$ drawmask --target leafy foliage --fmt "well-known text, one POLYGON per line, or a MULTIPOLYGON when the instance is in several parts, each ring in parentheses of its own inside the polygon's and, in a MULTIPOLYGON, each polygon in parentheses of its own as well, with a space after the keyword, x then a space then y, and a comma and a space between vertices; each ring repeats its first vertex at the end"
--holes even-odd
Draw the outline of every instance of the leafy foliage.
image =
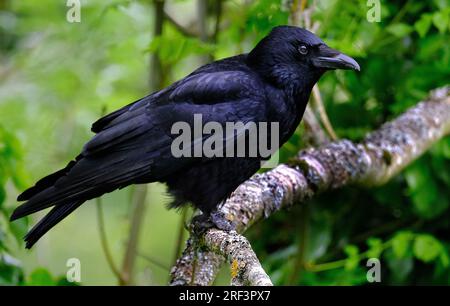
MULTIPOLYGON (((148 90, 148 58, 157 53, 162 63, 165 83, 170 83, 192 71, 206 54, 216 59, 247 51, 274 26, 291 22, 293 0, 223 1, 220 31, 206 42, 196 37, 186 36, 166 20, 161 37, 152 37, 153 6, 147 1, 82 1, 82 23, 72 25, 65 20, 66 7, 63 1, 42 0, 38 1, 11 1, 6 8, 0 5, 0 284, 34 284, 55 285, 66 284, 56 276, 62 274, 52 259, 44 270, 34 259, 37 253, 25 254, 18 251, 17 245, 28 227, 27 220, 11 223, 7 222, 16 194, 30 183, 67 163, 89 137, 88 127, 104 109, 112 110, 146 94, 148 90)), ((388 184, 374 190, 364 190, 354 187, 325 194, 288 212, 281 212, 250 229, 249 239, 275 284, 357 285, 366 284, 367 258, 380 258, 383 284, 450 284, 449 250, 450 182, 450 140, 448 136, 388 184)), ((362 69, 358 74, 339 71, 324 75, 319 85, 329 117, 339 137, 357 140, 423 99, 431 89, 448 84, 450 72, 450 4, 448 0, 418 1, 409 0, 381 1, 381 22, 367 22, 367 1, 320 0, 307 2, 307 8, 316 5, 310 20, 320 23, 318 34, 328 44, 356 58, 362 69)), ((152 227, 142 249, 152 249, 152 255, 170 258, 173 252, 173 239, 152 233, 171 232, 178 226, 173 212, 152 209, 147 218, 152 227)), ((100 244, 84 232, 82 241, 72 243, 74 249, 87 251, 92 276, 85 283, 115 283, 101 255, 94 260, 93 246, 100 244)), ((118 204, 129 199, 120 192, 107 198, 110 223, 116 226, 108 230, 112 237, 114 254, 121 254, 127 226, 118 204)), ((194 32, 198 30, 195 1, 167 1, 166 7, 173 17, 194 32)), ((142 283, 166 283, 168 271, 139 261, 138 275, 151 274, 142 283)), ((302 127, 297 132, 281 151, 281 161, 286 161, 305 145, 302 127)), ((59 263, 73 251, 62 234, 52 237, 53 252, 59 251, 59 263)), ((82 230, 93 210, 75 219, 82 230)), ((208 7, 208 32, 213 33, 214 13, 208 7)), ((150 201, 160 206, 154 191, 150 201)))
POLYGON ((67 285, 64 277, 56 281, 47 269, 39 268, 32 272, 27 279, 21 262, 10 254, 10 251, 8 237, 13 238, 18 244, 22 244, 22 238, 25 234, 28 228, 28 221, 26 218, 14 223, 7 222, 11 214, 11 210, 3 205, 6 198, 6 191, 10 182, 18 189, 22 189, 26 186, 27 176, 24 170, 23 157, 23 150, 17 138, 0 126, 0 209, 0 219, 2 220, 0 228, 0 285, 67 285))

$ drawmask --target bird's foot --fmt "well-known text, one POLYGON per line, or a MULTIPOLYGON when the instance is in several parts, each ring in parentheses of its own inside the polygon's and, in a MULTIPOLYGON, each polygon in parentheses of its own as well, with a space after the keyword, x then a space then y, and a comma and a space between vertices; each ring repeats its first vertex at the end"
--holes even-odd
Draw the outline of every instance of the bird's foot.
POLYGON ((228 219, 224 213, 219 211, 215 211, 210 214, 211 221, 212 221, 217 228, 228 232, 236 229, 236 225, 233 221, 228 219))
POLYGON ((228 231, 235 230, 235 225, 232 221, 227 219, 224 213, 216 211, 209 214, 203 214, 196 216, 192 219, 191 226, 192 231, 197 235, 204 234, 208 229, 213 228, 217 228, 224 231, 228 231))
POLYGON ((207 229, 214 227, 214 225, 208 216, 204 214, 193 216, 190 227, 192 232, 197 236, 198 236, 205 233, 207 229))

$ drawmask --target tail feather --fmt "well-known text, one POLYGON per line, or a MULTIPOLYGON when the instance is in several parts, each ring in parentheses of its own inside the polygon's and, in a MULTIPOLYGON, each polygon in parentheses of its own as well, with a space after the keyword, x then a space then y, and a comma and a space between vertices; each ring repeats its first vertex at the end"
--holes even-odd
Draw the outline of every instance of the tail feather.
POLYGON ((33 186, 27 189, 18 196, 17 199, 19 201, 29 201, 16 208, 10 218, 10 222, 20 218, 51 206, 55 204, 48 201, 46 205, 36 205, 32 203, 43 194, 49 193, 54 189, 54 185, 58 180, 67 175, 72 168, 76 165, 79 160, 81 160, 81 154, 76 159, 69 162, 66 167, 51 174, 41 179, 33 186))
POLYGON ((56 206, 43 218, 28 232, 24 238, 26 242, 26 248, 29 249, 45 234, 58 223, 72 212, 81 205, 85 201, 79 201, 73 202, 67 204, 63 204, 56 206))
POLYGON ((67 203, 81 200, 85 201, 97 197, 114 190, 122 186, 128 185, 134 178, 144 176, 148 171, 148 167, 145 163, 135 163, 131 165, 130 163, 124 163, 111 168, 106 166, 102 169, 96 169, 90 166, 94 163, 85 163, 84 166, 82 160, 71 172, 57 180, 54 185, 47 188, 36 194, 27 201, 15 209, 9 220, 12 221, 52 206, 58 206, 67 203), (76 167, 82 167, 81 171, 85 171, 85 176, 76 177, 76 167), (94 176, 95 169, 97 173, 94 176), (90 169, 89 171, 83 169, 90 169))
POLYGON ((81 159, 81 156, 79 156, 74 160, 70 161, 66 167, 43 178, 36 183, 33 187, 29 188, 20 194, 17 198, 18 201, 24 201, 28 200, 32 197, 44 190, 54 185, 55 182, 70 171, 77 162, 77 161, 81 159))
POLYGON ((35 185, 24 192, 18 197, 18 201, 26 201, 14 210, 10 218, 12 221, 52 206, 54 207, 25 237, 27 249, 29 248, 50 229, 86 201, 138 181, 144 181, 149 182, 153 180, 149 175, 154 155, 148 154, 142 159, 143 150, 149 149, 146 147, 129 152, 125 155, 123 151, 112 151, 107 154, 97 154, 85 156, 81 154, 64 168, 40 180, 35 185))

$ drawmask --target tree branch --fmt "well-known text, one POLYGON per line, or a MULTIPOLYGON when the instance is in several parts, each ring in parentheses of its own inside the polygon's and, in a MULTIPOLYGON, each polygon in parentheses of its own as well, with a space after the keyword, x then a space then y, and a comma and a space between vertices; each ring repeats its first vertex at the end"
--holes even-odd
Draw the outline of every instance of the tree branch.
POLYGON ((215 7, 214 5, 215 20, 214 31, 211 37, 211 42, 215 44, 217 43, 218 35, 220 30, 222 18, 223 4, 224 1, 220 0, 216 0, 214 3, 215 7))
POLYGON ((190 37, 198 37, 199 35, 200 34, 196 31, 190 28, 186 27, 181 24, 173 17, 166 11, 164 9, 164 15, 165 19, 173 25, 177 31, 178 31, 185 36, 190 37))
POLYGON ((223 256, 207 251, 206 252, 198 251, 197 252, 198 246, 197 242, 194 242, 194 238, 190 237, 186 243, 186 247, 181 256, 177 261, 175 266, 170 271, 171 276, 170 285, 178 286, 195 285, 204 286, 212 284, 222 264, 226 260, 223 256))
POLYGON ((272 286, 272 282, 262 267, 258 260, 247 239, 243 236, 234 231, 227 232, 216 229, 212 229, 202 238, 205 240, 201 243, 207 246, 213 252, 220 255, 223 254, 231 265, 232 283, 234 285, 272 286))
MULTIPOLYGON (((158 52, 154 52, 150 55, 149 78, 149 87, 151 91, 159 90, 164 87, 165 75, 167 75, 167 71, 164 71, 164 68, 160 58, 158 52)), ((163 30, 165 18, 164 8, 165 4, 165 0, 154 0, 154 15, 153 34, 153 38, 161 36, 163 34, 163 30)))
MULTIPOLYGON (((235 223, 237 232, 242 233, 257 221, 268 217, 277 210, 301 203, 319 193, 352 184, 368 186, 380 185, 386 182, 426 151, 434 143, 450 133, 450 86, 434 90, 427 101, 418 104, 393 121, 386 123, 378 130, 371 133, 359 144, 346 140, 335 141, 321 147, 301 151, 290 165, 283 164, 265 173, 256 175, 241 185, 219 209, 227 218, 235 223)), ((208 239, 218 231, 210 229, 201 237, 191 236, 183 253, 171 271, 171 285, 211 285, 223 262, 230 257, 229 249, 217 248, 219 241, 208 239), (191 279, 194 268, 196 272, 195 279, 191 279)), ((227 244, 230 240, 224 236, 223 244, 227 244)))

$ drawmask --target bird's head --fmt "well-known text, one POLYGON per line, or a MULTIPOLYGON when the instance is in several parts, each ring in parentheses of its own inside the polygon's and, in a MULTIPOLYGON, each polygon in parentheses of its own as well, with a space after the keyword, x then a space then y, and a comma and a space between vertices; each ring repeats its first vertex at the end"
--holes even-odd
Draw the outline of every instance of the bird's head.
POLYGON ((323 73, 328 70, 341 69, 350 69, 358 71, 360 70, 358 63, 352 58, 338 51, 327 46, 322 40, 312 33, 302 28, 290 26, 279 26, 274 28, 266 37, 262 39, 252 51, 248 54, 248 63, 265 77, 272 79, 277 85, 284 86, 291 86, 293 82, 297 81, 303 86, 312 87, 318 80, 323 73))

